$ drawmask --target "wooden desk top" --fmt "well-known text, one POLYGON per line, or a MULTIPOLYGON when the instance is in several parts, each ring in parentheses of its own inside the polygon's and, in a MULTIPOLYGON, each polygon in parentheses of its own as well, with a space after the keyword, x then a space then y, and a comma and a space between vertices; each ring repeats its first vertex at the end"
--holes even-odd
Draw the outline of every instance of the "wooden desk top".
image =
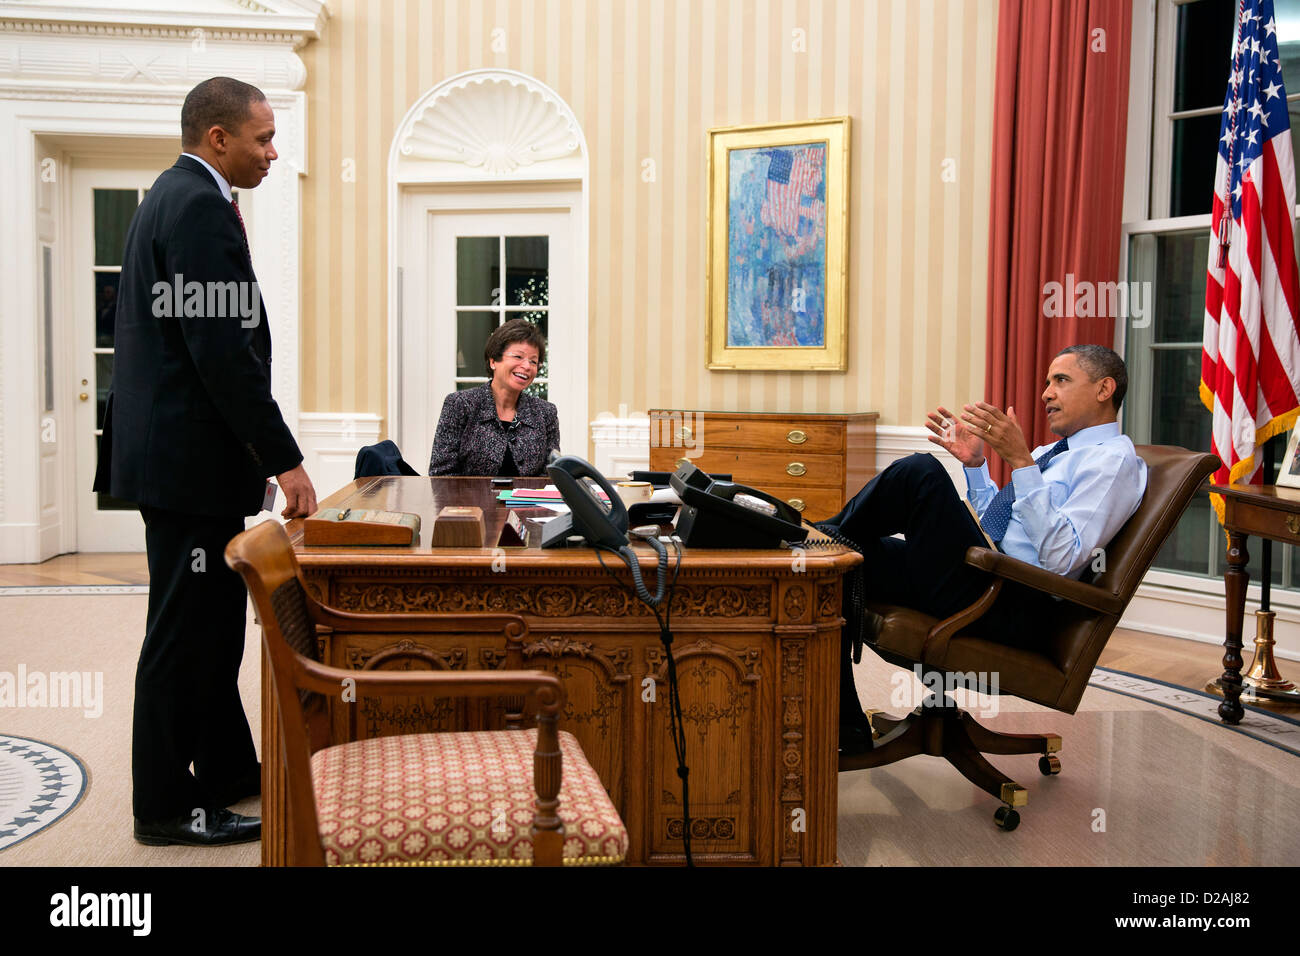
MULTIPOLYGON (((419 545, 404 547, 307 547, 303 545, 303 519, 294 519, 285 525, 299 563, 306 568, 356 564, 362 555, 366 565, 425 565, 451 562, 468 568, 491 567, 496 545, 510 509, 523 518, 552 515, 550 510, 534 508, 506 508, 496 499, 501 489, 492 487, 490 478, 381 476, 356 479, 318 504, 320 508, 374 509, 416 513, 421 517, 419 545), (450 505, 477 506, 483 509, 486 548, 429 548, 434 520, 441 508, 450 505)), ((757 550, 683 549, 682 569, 732 569, 739 563, 789 569, 793 552, 785 549, 757 550)), ((859 554, 839 546, 815 530, 811 531, 801 559, 809 571, 845 570, 862 562, 859 554)), ((593 548, 541 550, 534 548, 509 548, 511 566, 518 568, 557 564, 584 566, 599 564, 593 548)), ((547 478, 514 478, 514 487, 541 488, 550 482, 547 478)), ((656 554, 647 544, 633 544, 643 565, 656 560, 656 554)))
POLYGON ((1260 486, 1239 483, 1225 486, 1221 485, 1211 485, 1209 491, 1224 496, 1225 500, 1238 501, 1272 509, 1273 510, 1300 514, 1300 488, 1294 488, 1270 485, 1260 486))

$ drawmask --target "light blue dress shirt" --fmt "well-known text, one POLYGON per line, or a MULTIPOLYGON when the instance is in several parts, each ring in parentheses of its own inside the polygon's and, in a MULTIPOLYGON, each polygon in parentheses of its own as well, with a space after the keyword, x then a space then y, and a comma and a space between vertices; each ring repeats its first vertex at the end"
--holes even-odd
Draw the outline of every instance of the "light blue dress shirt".
POLYGON ((195 160, 205 167, 213 177, 227 202, 232 202, 233 200, 231 187, 225 178, 212 166, 202 158, 192 153, 183 152, 182 155, 195 160))
MULTIPOLYGON (((1132 441, 1121 433, 1118 421, 1083 429, 1068 437, 1068 449, 1051 460, 1042 472, 1035 464, 1011 471, 1015 492, 1012 515, 1000 549, 1008 555, 1050 571, 1077 579, 1094 560, 1094 550, 1107 545, 1140 504, 1147 483, 1147 466, 1136 454, 1132 441)), ((981 517, 999 489, 991 480, 986 462, 978 468, 965 468, 969 501, 981 517)), ((1035 460, 1054 445, 1056 441, 1033 450, 1035 460)))

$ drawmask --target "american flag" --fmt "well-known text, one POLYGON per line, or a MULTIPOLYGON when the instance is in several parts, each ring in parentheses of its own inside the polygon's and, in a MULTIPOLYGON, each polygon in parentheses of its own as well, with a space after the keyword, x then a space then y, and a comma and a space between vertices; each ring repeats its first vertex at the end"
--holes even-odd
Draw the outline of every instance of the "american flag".
MULTIPOLYGON (((1212 414, 1212 449, 1225 464, 1214 476, 1215 483, 1262 482, 1260 447, 1270 436, 1290 430, 1300 409, 1300 289, 1292 231, 1295 202, 1295 182, 1286 93, 1283 85, 1272 0, 1240 0, 1232 66, 1222 118, 1211 220, 1212 237, 1207 278, 1200 398, 1212 414)), ((1222 522, 1223 501, 1214 495, 1214 505, 1222 522)))
POLYGON ((763 224, 787 235, 797 235, 803 199, 814 194, 821 180, 824 145, 803 147, 780 147, 772 150, 769 155, 766 196, 760 211, 760 218, 763 224))

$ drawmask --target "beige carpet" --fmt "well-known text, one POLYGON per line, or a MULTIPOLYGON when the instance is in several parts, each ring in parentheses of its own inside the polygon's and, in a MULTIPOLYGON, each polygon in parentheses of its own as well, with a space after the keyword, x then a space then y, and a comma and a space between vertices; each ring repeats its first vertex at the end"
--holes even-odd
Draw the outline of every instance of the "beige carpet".
MULTIPOLYGON (((130 771, 132 699, 135 665, 143 638, 147 601, 147 595, 0 596, 0 670, 15 672, 21 662, 30 671, 103 671, 103 713, 96 719, 77 709, 0 709, 0 732, 41 740, 75 754, 88 770, 89 787, 80 805, 58 822, 0 854, 0 866, 39 865, 114 866, 255 866, 260 862, 260 845, 255 843, 225 848, 145 847, 132 839, 130 771)), ((259 632, 250 626, 240 681, 241 694, 260 752, 259 632)), ((260 800, 254 799, 235 806, 236 811, 257 813, 260 800)))
MULTIPOLYGON (((839 845, 842 862, 851 865, 1033 864, 1038 865, 1290 865, 1300 858, 1300 758, 1230 730, 1114 693, 1090 688, 1077 715, 1068 717, 1012 698, 998 698, 999 715, 984 720, 992 727, 1014 731, 1056 731, 1064 736, 1063 773, 1051 779, 1039 776, 1034 757, 993 757, 993 761, 1030 790, 1019 830, 1005 834, 991 823, 997 801, 972 786, 939 758, 919 757, 890 767, 839 776, 839 845)), ((130 727, 134 668, 144 630, 145 595, 6 596, 0 591, 0 671, 103 671, 105 704, 98 719, 70 709, 0 709, 0 732, 42 740, 76 754, 88 768, 89 788, 80 805, 52 826, 0 853, 0 866, 33 865, 256 865, 261 857, 258 844, 222 849, 142 847, 131 838, 130 787, 130 727)), ((858 666, 858 685, 865 706, 889 710, 896 669, 873 659, 858 666)), ((250 624, 240 684, 255 740, 259 739, 258 634, 250 624)), ((236 808, 257 813, 257 799, 236 808)))

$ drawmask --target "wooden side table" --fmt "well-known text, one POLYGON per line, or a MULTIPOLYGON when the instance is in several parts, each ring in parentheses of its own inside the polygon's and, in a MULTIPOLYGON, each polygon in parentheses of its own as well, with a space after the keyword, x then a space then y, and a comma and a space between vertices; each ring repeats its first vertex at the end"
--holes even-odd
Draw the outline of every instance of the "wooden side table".
POLYGON ((1286 487, 1233 484, 1227 486, 1211 485, 1210 491, 1223 496, 1225 504, 1225 529, 1228 535, 1227 568, 1224 575, 1226 595, 1226 626, 1223 663, 1224 671, 1219 681, 1225 697, 1217 710, 1226 723, 1237 724, 1245 714, 1240 703, 1244 613, 1249 575, 1246 569, 1249 557, 1245 539, 1250 535, 1290 544, 1300 544, 1300 490, 1286 487))

